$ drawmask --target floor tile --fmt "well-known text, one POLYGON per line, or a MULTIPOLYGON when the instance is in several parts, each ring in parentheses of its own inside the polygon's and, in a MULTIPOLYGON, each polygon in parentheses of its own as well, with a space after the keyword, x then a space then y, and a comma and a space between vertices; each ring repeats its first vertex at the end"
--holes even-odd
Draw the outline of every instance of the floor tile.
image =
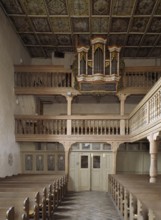
POLYGON ((89 191, 91 192, 72 192, 67 195, 60 206, 57 209, 53 217, 53 220, 105 220, 121 220, 121 218, 110 197, 108 194, 109 193, 101 192, 89 191))

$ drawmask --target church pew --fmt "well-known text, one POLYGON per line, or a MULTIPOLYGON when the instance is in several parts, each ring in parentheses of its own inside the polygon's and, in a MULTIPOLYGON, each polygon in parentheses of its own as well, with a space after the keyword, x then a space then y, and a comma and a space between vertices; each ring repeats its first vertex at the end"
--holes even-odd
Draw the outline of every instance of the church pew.
MULTIPOLYGON (((41 207, 42 212, 45 213, 46 211, 46 205, 45 207, 42 201, 43 199, 40 202, 40 196, 39 192, 37 192, 37 189, 33 188, 11 188, 5 187, 7 188, 0 188, 0 193, 4 193, 3 194, 2 198, 0 196, 0 201, 3 199, 6 199, 11 201, 13 206, 15 200, 20 199, 25 199, 26 195, 32 195, 32 196, 35 195, 35 197, 30 197, 30 202, 26 201, 25 206, 24 204, 25 216, 27 216, 27 219, 32 216, 35 220, 38 219, 39 213, 39 207, 41 207), (36 191, 37 193, 35 194, 36 191), (5 195, 6 192, 6 197, 5 195), (17 196, 16 194, 17 192, 17 196), (33 195, 31 194, 33 193, 33 195), (15 197, 14 195, 15 193, 15 197)), ((1 204, 0 206, 1 208, 1 204)), ((44 190, 45 192, 45 189, 44 190)))
MULTIPOLYGON (((54 191, 52 195, 54 196, 56 206, 58 206, 61 202, 66 192, 66 182, 65 178, 59 178, 61 179, 57 179, 52 185, 54 186, 54 191)), ((4 186, 5 183, 5 186, 9 186, 11 183, 13 188, 14 186, 15 188, 15 185, 19 184, 20 187, 25 186, 23 185, 30 187, 31 185, 31 187, 35 184, 37 187, 37 182, 35 182, 32 178, 32 181, 28 179, 28 181, 27 182, 22 179, 20 180, 13 179, 15 180, 11 180, 7 181, 9 180, 0 181, 0 188, 4 186)), ((45 187, 45 184, 49 182, 48 181, 46 182, 43 178, 43 180, 39 181, 39 186, 44 185, 45 187)))
MULTIPOLYGON (((11 220, 15 220, 15 219, 14 215, 15 217, 14 207, 10 207, 8 208, 0 208, 0 219, 11 220)), ((23 217, 22 220, 25 220, 23 217)))
MULTIPOLYGON (((39 207, 41 214, 41 215, 46 216, 51 216, 51 214, 55 211, 53 210, 54 206, 52 204, 51 195, 52 191, 51 189, 51 185, 49 185, 48 190, 44 187, 43 189, 37 188, 32 188, 32 184, 28 185, 20 184, 13 184, 15 185, 9 184, 4 185, 6 186, 2 185, 0 187, 0 193, 3 192, 11 193, 12 196, 15 195, 15 197, 17 192, 17 198, 18 196, 23 194, 24 196, 26 195, 31 196, 32 194, 32 209, 30 209, 30 213, 35 212, 31 210, 33 210, 34 202, 39 207), (33 196, 38 189, 42 192, 38 194, 37 198, 33 196)), ((33 186, 35 187, 35 183, 33 186)), ((46 217, 43 218, 46 219, 46 217)))
MULTIPOLYGON (((121 195, 122 191, 124 196, 120 196, 121 201, 122 199, 121 205, 122 207, 117 206, 120 211, 123 210, 122 215, 124 219, 125 220, 131 220, 135 219, 140 220, 160 220, 161 218, 160 210, 161 204, 161 187, 159 179, 158 182, 154 184, 149 184, 148 180, 147 175, 125 175, 127 176, 119 175, 110 175, 109 178, 109 192, 114 201, 116 192, 121 195), (120 185, 117 188, 116 185, 120 185)), ((161 181, 161 176, 160 179, 161 181)))
MULTIPOLYGON (((44 183, 50 181, 58 181, 58 187, 60 190, 60 197, 63 198, 64 194, 65 196, 67 184, 66 178, 67 177, 63 176, 58 175, 60 176, 55 175, 53 179, 53 176, 43 175, 28 175, 27 173, 27 176, 18 176, 18 177, 13 179, 13 178, 3 180, 3 182, 11 182, 9 181, 13 182, 15 181, 32 182, 30 181, 35 182, 39 181, 39 178, 41 178, 40 180, 41 184, 42 182, 44 183)), ((0 182, 1 184, 1 180, 0 182)))
POLYGON ((5 215, 5 211, 3 214, 2 212, 2 216, 1 219, 5 219, 6 215, 7 214, 9 218, 13 219, 14 220, 22 220, 22 218, 25 218, 27 220, 29 219, 25 217, 29 216, 28 215, 28 212, 27 214, 29 207, 29 198, 20 198, 16 199, 10 198, 0 198, 0 209, 4 209, 8 210, 5 215), (8 207, 12 207, 11 206, 15 208, 13 210, 8 207))
POLYGON ((2 180, 4 181, 8 180, 9 181, 15 181, 19 180, 17 181, 35 182, 39 181, 43 182, 48 181, 58 181, 60 186, 59 187, 61 190, 60 194, 62 197, 62 199, 65 194, 67 189, 67 179, 65 175, 47 175, 49 174, 45 175, 47 174, 42 175, 38 174, 30 174, 32 175, 28 174, 24 175, 25 174, 20 174, 22 175, 18 175, 13 177, 12 178, 8 177, 2 180))
POLYGON ((39 192, 19 192, 15 191, 9 192, 8 191, 6 192, 2 191, 4 192, 0 192, 0 199, 3 198, 7 198, 13 200, 17 199, 22 198, 22 199, 27 197, 28 195, 29 199, 29 207, 26 206, 25 211, 26 209, 26 214, 28 217, 28 218, 32 216, 32 218, 35 214, 36 218, 34 219, 38 219, 38 214, 39 216, 38 209, 38 205, 40 202, 39 203, 40 197, 39 192))
POLYGON ((41 187, 52 181, 54 180, 53 186, 54 185, 56 185, 56 189, 53 190, 53 192, 50 188, 50 193, 46 194, 45 199, 42 200, 41 205, 42 215, 45 220, 47 218, 43 215, 47 213, 45 212, 49 211, 48 212, 49 217, 54 211, 56 202, 57 206, 63 197, 66 190, 64 186, 66 184, 65 177, 61 175, 54 176, 54 178, 53 179, 53 175, 43 175, 41 176, 40 174, 36 175, 30 175, 26 174, 28 175, 19 175, 17 176, 4 178, 0 180, 0 191, 10 191, 13 193, 13 190, 20 192, 25 191, 25 193, 29 193, 31 190, 35 191, 34 189, 36 185, 38 184, 34 182, 38 182, 39 188, 41 185, 41 187), (44 211, 43 212, 44 208, 45 207, 45 210, 47 205, 47 210, 44 211), (53 204, 50 202, 53 201, 53 204), (24 179, 26 179, 25 181, 24 183, 24 179), (57 197, 58 195, 58 199, 57 197))

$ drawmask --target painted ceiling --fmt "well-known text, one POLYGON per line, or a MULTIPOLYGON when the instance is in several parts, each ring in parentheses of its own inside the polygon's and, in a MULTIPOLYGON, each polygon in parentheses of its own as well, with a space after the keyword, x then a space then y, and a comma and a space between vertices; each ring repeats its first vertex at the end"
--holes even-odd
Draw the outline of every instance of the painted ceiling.
POLYGON ((108 46, 114 45, 121 46, 121 55, 124 57, 161 57, 161 0, 0 0, 0 5, 13 24, 16 32, 21 38, 22 42, 29 52, 32 57, 51 57, 51 52, 75 52, 78 45, 90 45, 90 39, 96 36, 106 37, 108 46))

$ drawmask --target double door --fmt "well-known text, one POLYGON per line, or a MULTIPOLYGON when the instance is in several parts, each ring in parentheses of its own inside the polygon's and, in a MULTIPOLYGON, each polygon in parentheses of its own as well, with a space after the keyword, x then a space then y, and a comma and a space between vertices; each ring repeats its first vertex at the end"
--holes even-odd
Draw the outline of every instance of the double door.
POLYGON ((80 191, 88 191, 92 190, 97 191, 107 191, 107 187, 108 173, 110 173, 111 167, 111 154, 101 153, 97 153, 79 152, 72 152, 70 156, 70 167, 69 171, 70 183, 71 190, 80 191))
POLYGON ((100 190, 101 185, 102 173, 102 159, 100 154, 87 153, 89 154, 84 154, 80 155, 79 161, 79 187, 80 191, 85 190, 100 190))

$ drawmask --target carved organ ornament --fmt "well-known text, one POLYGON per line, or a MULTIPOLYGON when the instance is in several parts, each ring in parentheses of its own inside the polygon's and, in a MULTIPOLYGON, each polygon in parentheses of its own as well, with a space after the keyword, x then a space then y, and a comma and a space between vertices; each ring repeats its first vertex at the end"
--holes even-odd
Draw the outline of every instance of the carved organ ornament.
MULTIPOLYGON (((97 84, 97 88, 96 90, 100 90, 98 84, 102 85, 103 83, 103 86, 101 90, 105 90, 107 91, 109 86, 111 91, 116 91, 118 80, 119 82, 120 76, 120 52, 121 48, 116 46, 112 46, 107 48, 106 43, 107 40, 103 38, 99 37, 100 38, 95 38, 91 40, 91 47, 92 48, 83 46, 77 48, 78 58, 78 67, 77 80, 80 86, 81 90, 86 90, 85 87, 89 86, 91 84, 97 84)), ((95 90, 94 87, 93 86, 93 90, 95 90)))

